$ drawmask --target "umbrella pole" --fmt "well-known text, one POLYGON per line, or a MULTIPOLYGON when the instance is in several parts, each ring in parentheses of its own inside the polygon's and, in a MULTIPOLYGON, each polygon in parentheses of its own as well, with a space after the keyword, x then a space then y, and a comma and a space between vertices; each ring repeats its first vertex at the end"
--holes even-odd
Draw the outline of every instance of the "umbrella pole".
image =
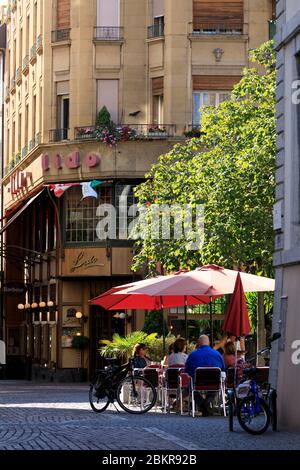
POLYGON ((161 308, 162 316, 162 322, 163 340, 163 353, 165 357, 166 351, 166 332, 165 325, 164 314, 163 299, 164 298, 160 297, 161 308))
POLYGON ((184 310, 185 326, 185 337, 188 342, 188 332, 187 315, 187 298, 188 297, 184 296, 184 310))
POLYGON ((213 346, 213 333, 214 335, 213 326, 213 319, 212 302, 212 297, 210 297, 210 340, 212 348, 213 346))
POLYGON ((237 350, 238 340, 236 336, 235 341, 235 359, 234 376, 234 390, 236 389, 237 381, 237 350))

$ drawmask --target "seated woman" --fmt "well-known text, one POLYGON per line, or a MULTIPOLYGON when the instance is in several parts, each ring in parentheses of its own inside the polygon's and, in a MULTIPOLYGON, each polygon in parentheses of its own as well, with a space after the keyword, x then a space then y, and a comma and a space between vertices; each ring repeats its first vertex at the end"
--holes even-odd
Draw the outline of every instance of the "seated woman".
POLYGON ((143 343, 139 343, 134 346, 133 353, 133 367, 137 369, 142 369, 148 366, 150 362, 150 361, 148 357, 146 356, 147 350, 147 345, 143 343))
POLYGON ((243 357, 244 351, 238 351, 236 355, 235 349, 235 345, 231 342, 227 342, 224 348, 224 356, 223 356, 226 368, 237 368, 237 379, 240 380, 243 376, 243 369, 249 366, 243 359, 243 357))
POLYGON ((164 357, 163 361, 162 362, 162 366, 164 367, 168 367, 169 363, 169 358, 172 353, 173 353, 174 349, 174 343, 171 343, 168 348, 168 351, 164 357))
POLYGON ((169 367, 180 366, 184 366, 187 358, 188 356, 186 352, 187 352, 187 343, 185 339, 183 338, 179 338, 174 342, 173 353, 169 356, 168 365, 169 367))

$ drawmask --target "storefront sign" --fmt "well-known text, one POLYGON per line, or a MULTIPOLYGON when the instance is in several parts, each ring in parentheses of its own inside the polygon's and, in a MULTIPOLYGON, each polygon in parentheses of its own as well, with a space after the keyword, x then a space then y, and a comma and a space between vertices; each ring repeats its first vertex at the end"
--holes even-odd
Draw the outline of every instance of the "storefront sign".
POLYGON ((27 289, 27 288, 24 284, 11 282, 12 283, 7 283, 3 285, 3 292, 9 295, 22 294, 22 295, 26 293, 27 289))
POLYGON ((93 168, 99 166, 100 162, 100 158, 97 154, 89 153, 82 157, 79 152, 73 152, 64 158, 59 154, 54 155, 56 156, 51 157, 47 154, 42 154, 41 158, 41 162, 43 171, 48 171, 52 168, 59 170, 64 168, 71 169, 77 169, 83 166, 87 168, 93 168))
POLYGON ((11 193, 12 195, 16 195, 26 188, 31 184, 32 184, 32 173, 30 172, 23 172, 17 171, 17 172, 10 176, 10 185, 8 188, 8 193, 11 193))
POLYGON ((103 267, 104 265, 103 263, 99 263, 99 261, 97 257, 93 255, 90 255, 84 251, 81 251, 73 260, 73 262, 71 268, 71 272, 75 272, 79 270, 86 270, 99 266, 103 267))
POLYGON ((105 276, 110 275, 110 261, 107 257, 106 248, 67 248, 65 250, 65 254, 63 262, 62 271, 63 276, 69 276, 73 277, 78 276, 105 276))

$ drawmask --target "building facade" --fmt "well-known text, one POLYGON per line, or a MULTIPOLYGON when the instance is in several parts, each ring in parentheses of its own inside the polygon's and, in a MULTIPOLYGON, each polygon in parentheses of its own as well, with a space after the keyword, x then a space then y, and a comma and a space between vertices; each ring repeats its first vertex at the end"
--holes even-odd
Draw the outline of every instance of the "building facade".
POLYGON ((112 314, 88 305, 88 300, 113 286, 132 280, 131 263, 134 249, 122 231, 125 225, 120 205, 130 206, 134 201, 132 187, 143 180, 146 173, 157 158, 189 135, 197 135, 201 121, 201 105, 215 105, 227 98, 234 84, 239 81, 244 67, 248 65, 248 52, 268 39, 273 7, 272 0, 88 0, 16 0, 11 2, 7 11, 7 26, 8 40, 5 81, 5 174, 2 180, 5 224, 3 229, 5 256, 4 304, 6 321, 5 326, 8 351, 8 368, 13 376, 23 363, 33 361, 36 374, 47 374, 49 370, 64 371, 65 376, 70 375, 78 368, 93 369, 96 364, 98 340, 110 337, 113 332, 142 328, 144 316, 142 312, 133 313, 130 323, 113 318, 112 314), (104 142, 106 136, 95 125, 99 110, 107 108, 122 138, 115 147, 104 142), (99 235, 102 215, 99 204, 111 204, 118 207, 116 218, 116 236, 104 241, 99 235), (70 348, 70 337, 78 334, 90 337, 90 348, 81 353, 70 348), (98 198, 93 197, 83 198, 83 183, 99 181, 96 190, 98 198), (64 188, 50 188, 59 184, 74 184, 61 197, 57 197, 64 188), (77 311, 83 314, 81 319, 76 317, 77 311))
POLYGON ((282 0, 277 2, 277 32, 276 36, 277 56, 277 152, 277 183, 276 194, 277 200, 274 211, 274 228, 276 232, 276 242, 274 258, 274 263, 276 270, 276 282, 275 305, 273 320, 273 331, 280 331, 282 335, 280 341, 274 344, 272 358, 272 381, 278 392, 279 418, 281 427, 300 429, 300 406, 297 398, 299 394, 300 380, 300 317, 298 297, 298 285, 300 277, 300 233, 299 210, 300 206, 299 191, 300 186, 299 175, 299 122, 300 114, 299 109, 300 64, 299 60, 300 54, 300 6, 297 0, 282 0))

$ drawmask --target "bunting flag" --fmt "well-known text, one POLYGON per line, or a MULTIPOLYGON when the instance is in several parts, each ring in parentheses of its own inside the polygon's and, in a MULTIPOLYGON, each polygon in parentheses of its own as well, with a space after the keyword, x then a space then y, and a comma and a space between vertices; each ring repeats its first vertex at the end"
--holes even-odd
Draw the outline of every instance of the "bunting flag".
POLYGON ((82 199, 86 198, 87 197, 93 197, 98 198, 98 193, 93 189, 92 182, 83 182, 85 183, 81 183, 82 191, 82 199))
POLYGON ((60 198, 64 193, 67 190, 71 187, 74 186, 78 186, 81 184, 79 183, 71 183, 69 184, 54 184, 50 185, 51 190, 54 191, 55 196, 58 198, 60 198))

